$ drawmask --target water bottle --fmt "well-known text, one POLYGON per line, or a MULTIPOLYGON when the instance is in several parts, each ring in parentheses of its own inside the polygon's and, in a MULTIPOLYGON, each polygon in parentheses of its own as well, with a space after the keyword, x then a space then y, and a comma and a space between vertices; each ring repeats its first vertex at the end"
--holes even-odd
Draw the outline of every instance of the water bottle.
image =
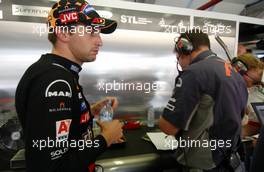
POLYGON ((98 126, 96 122, 98 119, 94 118, 93 119, 93 129, 94 137, 98 136, 101 132, 101 130, 99 126, 98 126))
POLYGON ((112 105, 111 100, 109 100, 106 105, 102 108, 99 115, 100 121, 112 121, 113 119, 113 109, 111 105, 111 103, 112 105))
POLYGON ((150 106, 147 113, 147 126, 150 127, 154 127, 155 125, 155 116, 154 107, 152 106, 150 106))

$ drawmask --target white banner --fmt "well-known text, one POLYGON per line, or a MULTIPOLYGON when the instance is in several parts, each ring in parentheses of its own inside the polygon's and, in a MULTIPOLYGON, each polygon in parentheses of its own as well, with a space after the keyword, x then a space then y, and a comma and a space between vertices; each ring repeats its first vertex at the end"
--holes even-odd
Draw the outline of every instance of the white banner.
POLYGON ((12 4, 12 15, 19 16, 26 16, 39 17, 43 17, 47 18, 50 10, 50 7, 33 6, 20 5, 12 4))

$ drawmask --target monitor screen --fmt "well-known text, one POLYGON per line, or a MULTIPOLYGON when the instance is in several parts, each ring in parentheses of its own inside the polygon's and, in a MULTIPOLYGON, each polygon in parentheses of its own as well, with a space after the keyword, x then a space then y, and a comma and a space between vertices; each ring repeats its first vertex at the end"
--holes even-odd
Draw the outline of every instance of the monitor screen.
POLYGON ((262 126, 263 124, 264 126, 264 102, 254 102, 256 103, 251 103, 252 107, 253 107, 254 111, 256 114, 262 126))

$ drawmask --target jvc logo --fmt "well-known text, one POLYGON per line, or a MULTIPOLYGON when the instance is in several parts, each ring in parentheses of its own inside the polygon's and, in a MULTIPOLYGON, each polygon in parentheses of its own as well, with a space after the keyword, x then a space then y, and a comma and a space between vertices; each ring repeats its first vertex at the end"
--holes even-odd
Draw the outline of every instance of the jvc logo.
POLYGON ((70 86, 68 82, 64 80, 56 80, 51 83, 50 83, 46 89, 45 93, 45 97, 70 97, 71 99, 72 95, 72 91, 70 86), (55 90, 58 88, 62 89, 63 87, 63 90, 55 90))
POLYGON ((76 12, 72 12, 72 13, 61 14, 59 18, 60 18, 61 22, 62 23, 66 23, 74 21, 77 21, 78 20, 78 16, 76 12))

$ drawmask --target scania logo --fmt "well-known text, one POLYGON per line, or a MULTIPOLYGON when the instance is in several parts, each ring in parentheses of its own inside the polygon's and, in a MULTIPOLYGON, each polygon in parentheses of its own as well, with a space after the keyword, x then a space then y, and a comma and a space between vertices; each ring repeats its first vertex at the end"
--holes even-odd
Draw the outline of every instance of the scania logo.
POLYGON ((45 93, 45 97, 70 97, 71 99, 72 95, 72 91, 70 86, 68 82, 64 80, 56 80, 51 83, 50 83, 46 89, 45 93), (57 88, 59 88, 62 90, 57 90, 57 88))

